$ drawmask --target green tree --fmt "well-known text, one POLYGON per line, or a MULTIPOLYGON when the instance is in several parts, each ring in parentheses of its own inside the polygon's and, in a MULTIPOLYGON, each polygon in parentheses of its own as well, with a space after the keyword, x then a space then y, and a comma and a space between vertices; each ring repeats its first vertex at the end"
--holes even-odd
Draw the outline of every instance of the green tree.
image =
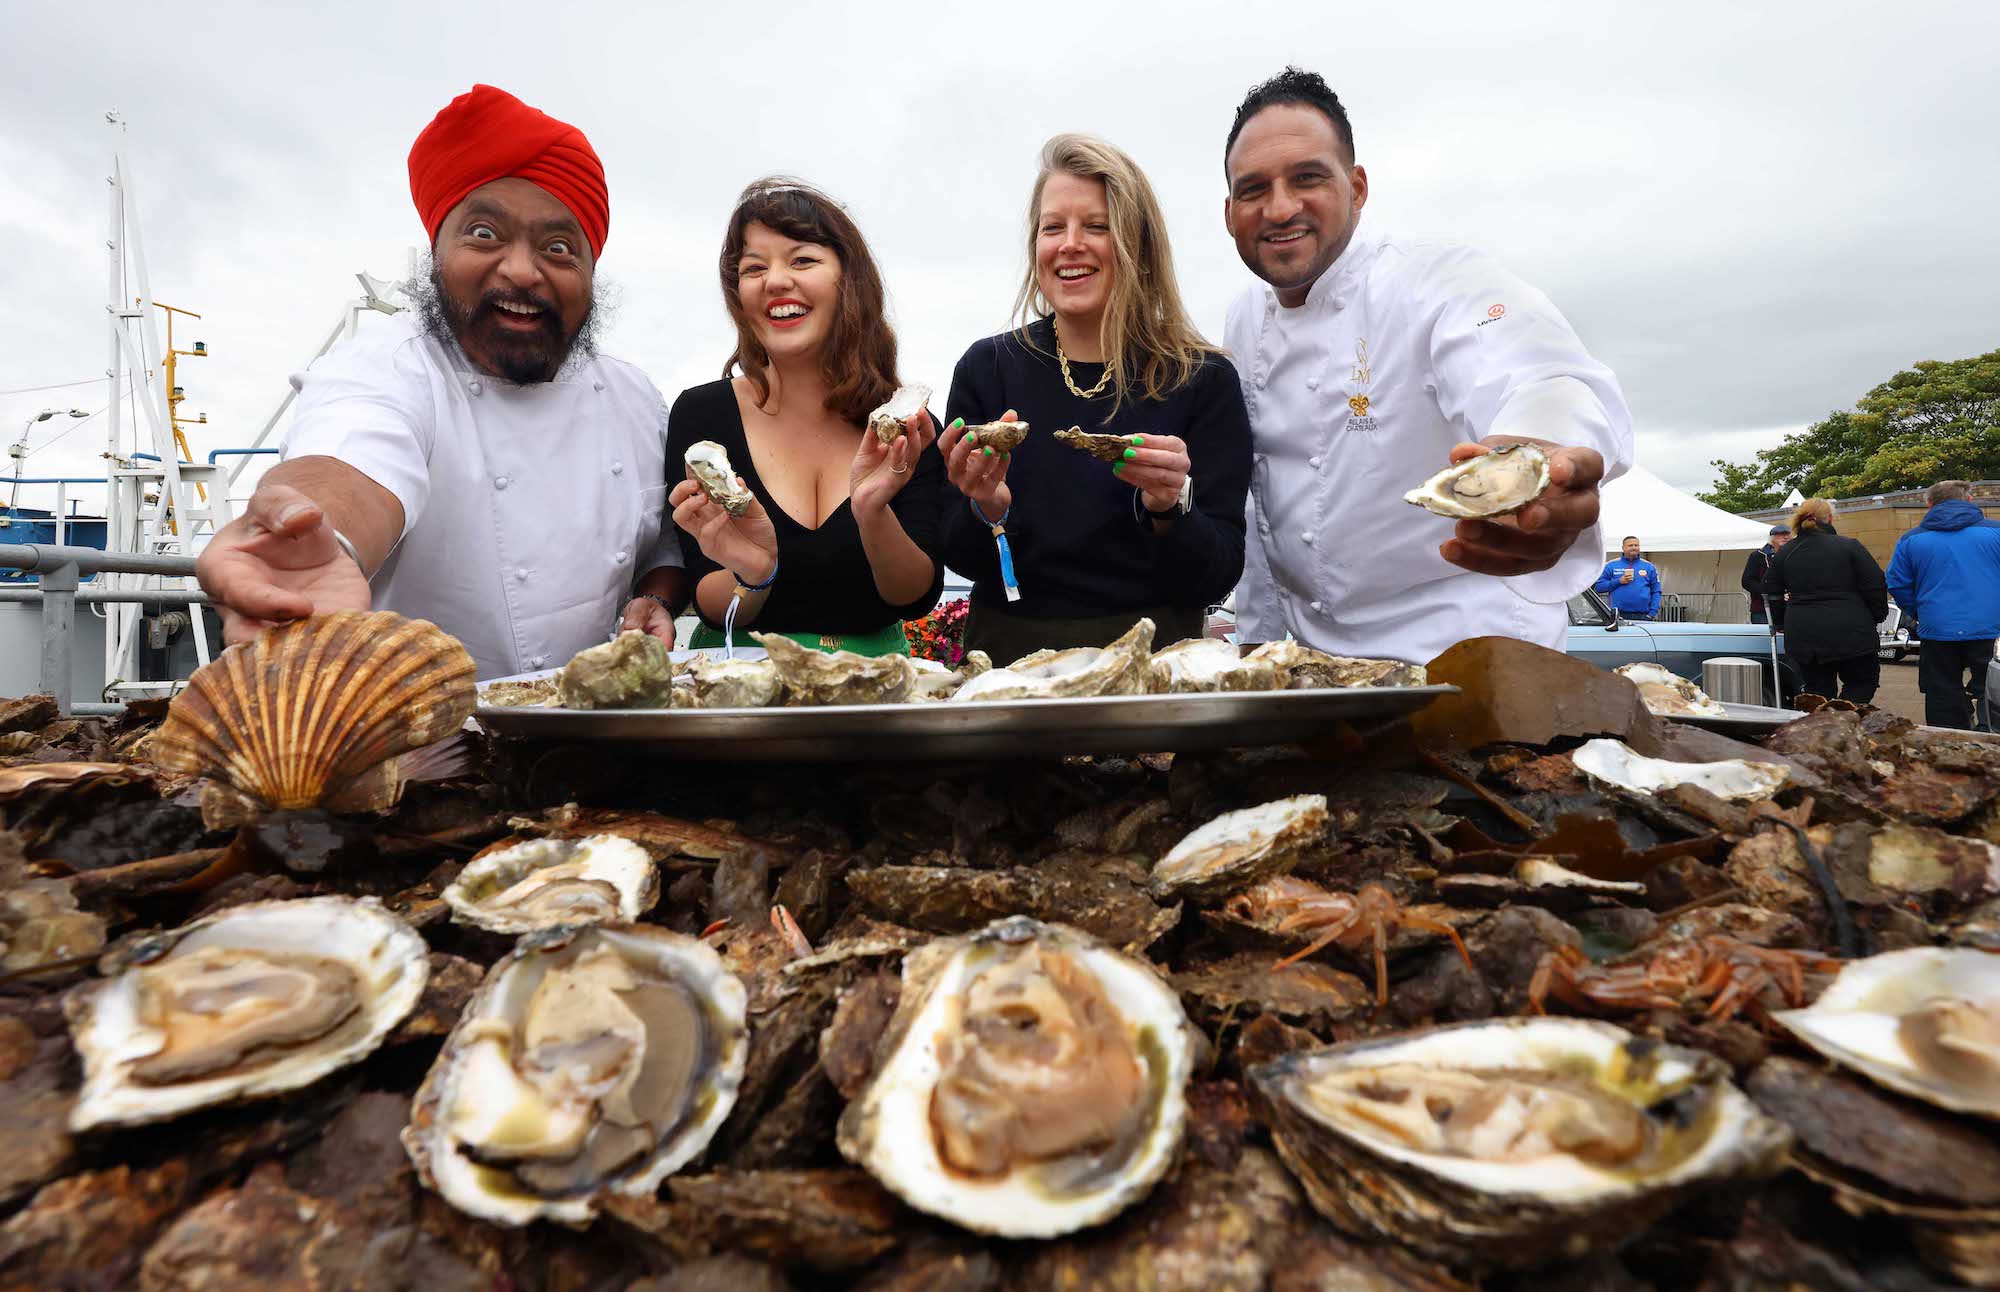
POLYGON ((1792 488, 1809 497, 1839 498, 1925 487, 1940 479, 2000 479, 2000 349, 1979 356, 1950 362, 1922 361, 1871 390, 1849 411, 1838 411, 1742 464, 1716 460, 1717 484, 1699 498, 1726 511, 1741 512, 1777 507, 1792 488))

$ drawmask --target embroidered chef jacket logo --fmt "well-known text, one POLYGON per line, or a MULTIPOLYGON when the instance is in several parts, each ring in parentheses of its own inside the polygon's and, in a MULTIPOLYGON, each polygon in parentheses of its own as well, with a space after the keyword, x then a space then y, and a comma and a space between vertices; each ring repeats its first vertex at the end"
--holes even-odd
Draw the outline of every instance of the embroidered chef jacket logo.
POLYGON ((1486 312, 1487 317, 1479 322, 1476 326, 1483 327, 1489 324, 1504 319, 1507 311, 1505 305, 1500 303, 1495 303, 1488 308, 1486 312))
POLYGON ((1357 392, 1347 400, 1351 413, 1347 429, 1360 432, 1372 432, 1379 428, 1379 420, 1369 414, 1371 399, 1369 388, 1372 378, 1365 338, 1357 338, 1356 357, 1350 378, 1357 388, 1357 392))

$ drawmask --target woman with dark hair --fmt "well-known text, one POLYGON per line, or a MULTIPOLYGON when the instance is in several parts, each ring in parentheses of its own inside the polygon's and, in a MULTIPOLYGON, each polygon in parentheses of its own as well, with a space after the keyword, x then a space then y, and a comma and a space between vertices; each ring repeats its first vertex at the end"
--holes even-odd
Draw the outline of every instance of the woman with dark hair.
POLYGON ((1791 520, 1792 540, 1770 559, 1764 587, 1772 626, 1786 635, 1786 652, 1798 665, 1806 691, 1859 704, 1870 703, 1880 683, 1877 625, 1888 614, 1885 576, 1876 560, 1859 541, 1836 533, 1831 505, 1823 499, 1808 499, 1797 510, 1791 520))
POLYGON ((1159 645, 1203 634, 1205 609, 1227 597, 1243 570, 1251 432, 1237 375, 1227 358, 1196 331, 1179 296, 1162 208, 1139 166, 1117 147, 1084 134, 1063 134, 1045 143, 1026 215, 1027 269, 1016 301, 1017 328, 974 343, 955 368, 941 449, 958 496, 946 491, 942 549, 952 567, 974 578, 964 643, 1005 664, 1037 649, 1109 644, 1143 616, 1154 620, 1159 645), (978 445, 963 424, 1016 419, 1030 423, 1029 436, 1011 451, 978 445), (1053 437, 1072 426, 1129 441, 1114 463, 1076 451, 1053 437))
POLYGON ((694 647, 719 646, 734 602, 732 629, 782 633, 810 647, 875 655, 909 652, 901 623, 929 611, 941 589, 943 569, 935 554, 942 467, 928 413, 910 419, 907 432, 887 447, 865 427, 869 414, 897 390, 896 340, 886 318, 882 278, 855 223, 833 199, 798 182, 766 177, 746 187, 731 215, 719 264, 724 301, 738 335, 721 380, 683 391, 669 414, 667 456, 672 471, 701 440, 719 443, 754 498, 742 516, 732 516, 689 477, 669 493, 674 523, 693 542, 682 544, 702 623, 690 640, 694 647))

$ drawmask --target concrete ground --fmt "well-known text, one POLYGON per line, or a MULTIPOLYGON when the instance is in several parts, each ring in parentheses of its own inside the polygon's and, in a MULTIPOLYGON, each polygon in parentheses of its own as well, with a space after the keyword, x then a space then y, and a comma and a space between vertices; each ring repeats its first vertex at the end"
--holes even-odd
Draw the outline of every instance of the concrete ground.
POLYGON ((1918 688, 1917 656, 1911 655, 1907 660, 1896 663, 1884 662, 1881 669, 1881 685, 1874 699, 1874 705, 1917 723, 1924 722, 1923 696, 1918 688))

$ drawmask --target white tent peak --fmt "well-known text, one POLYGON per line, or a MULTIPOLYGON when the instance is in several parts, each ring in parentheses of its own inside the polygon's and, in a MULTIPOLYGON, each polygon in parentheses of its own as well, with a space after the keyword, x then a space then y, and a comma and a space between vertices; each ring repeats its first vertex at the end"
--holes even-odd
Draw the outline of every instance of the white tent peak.
POLYGON ((1638 535, 1645 553, 1747 551, 1763 546, 1768 540, 1769 524, 1745 519, 1712 506, 1672 486, 1642 466, 1636 465, 1600 488, 1601 518, 1606 554, 1617 552, 1623 535, 1638 535))

